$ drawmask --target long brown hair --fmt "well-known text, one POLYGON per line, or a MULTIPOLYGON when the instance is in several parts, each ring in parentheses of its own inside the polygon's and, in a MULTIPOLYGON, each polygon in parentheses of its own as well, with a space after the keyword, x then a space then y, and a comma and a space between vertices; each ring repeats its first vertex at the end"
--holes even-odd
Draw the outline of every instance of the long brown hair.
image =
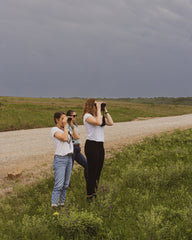
POLYGON ((85 103, 82 116, 83 117, 85 113, 89 113, 93 115, 97 114, 95 113, 95 109, 94 106, 96 99, 94 98, 89 98, 85 103))

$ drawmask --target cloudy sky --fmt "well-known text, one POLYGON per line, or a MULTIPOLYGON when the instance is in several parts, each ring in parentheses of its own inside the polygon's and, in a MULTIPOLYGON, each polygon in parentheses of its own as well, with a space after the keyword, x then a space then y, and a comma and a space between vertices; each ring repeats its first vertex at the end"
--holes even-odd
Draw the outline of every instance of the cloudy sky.
POLYGON ((1 0, 0 7, 0 96, 49 97, 151 97, 166 96, 170 97, 187 96, 192 96, 192 0, 16 0, 1 0))

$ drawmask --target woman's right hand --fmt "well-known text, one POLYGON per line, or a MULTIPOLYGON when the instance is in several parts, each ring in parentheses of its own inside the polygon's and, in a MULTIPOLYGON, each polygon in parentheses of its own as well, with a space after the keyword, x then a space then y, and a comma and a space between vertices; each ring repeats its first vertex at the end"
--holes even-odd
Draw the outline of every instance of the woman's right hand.
POLYGON ((97 111, 98 110, 102 109, 101 108, 101 102, 96 102, 97 111))
POLYGON ((67 127, 68 121, 68 117, 66 116, 64 116, 63 121, 63 126, 66 127, 67 127))

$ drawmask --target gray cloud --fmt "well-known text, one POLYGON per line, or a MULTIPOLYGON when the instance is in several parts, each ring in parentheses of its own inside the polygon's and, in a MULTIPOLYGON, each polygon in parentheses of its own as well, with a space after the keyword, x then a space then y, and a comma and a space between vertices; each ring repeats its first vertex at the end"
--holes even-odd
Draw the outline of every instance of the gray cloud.
POLYGON ((191 27, 192 3, 188 0, 137 0, 100 0, 96 1, 84 0, 57 0, 53 1, 49 0, 16 0, 6 0, 1 3, 0 18, 0 95, 55 97, 59 96, 70 97, 75 96, 86 97, 90 96, 101 97, 178 96, 190 96, 192 84, 190 80, 192 73, 190 64, 192 60, 192 43, 191 38, 192 34, 191 27))

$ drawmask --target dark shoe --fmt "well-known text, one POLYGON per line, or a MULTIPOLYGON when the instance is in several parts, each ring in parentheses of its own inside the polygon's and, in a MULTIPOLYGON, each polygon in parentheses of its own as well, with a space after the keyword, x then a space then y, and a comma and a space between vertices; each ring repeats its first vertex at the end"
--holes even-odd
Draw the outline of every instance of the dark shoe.
POLYGON ((93 201, 93 195, 87 195, 87 202, 90 203, 93 201))
POLYGON ((94 195, 92 196, 96 198, 97 196, 97 194, 96 193, 91 194, 94 195))

